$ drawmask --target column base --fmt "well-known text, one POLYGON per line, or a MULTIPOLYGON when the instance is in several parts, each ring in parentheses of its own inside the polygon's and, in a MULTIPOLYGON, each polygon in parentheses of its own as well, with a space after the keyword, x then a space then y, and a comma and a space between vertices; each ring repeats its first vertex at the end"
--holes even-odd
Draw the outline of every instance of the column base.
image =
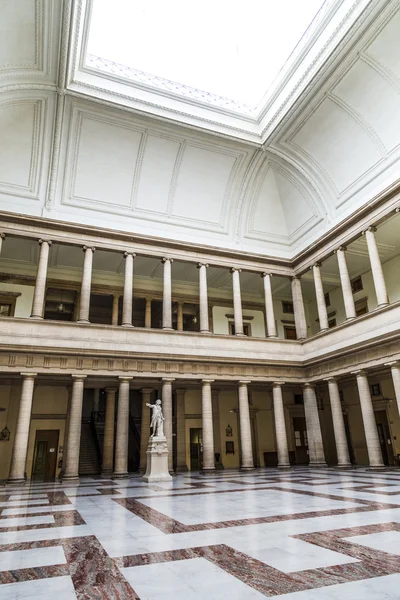
POLYGON ((280 470, 290 470, 292 468, 290 464, 285 464, 279 465, 278 463, 277 468, 280 470))
POLYGON ((6 480, 6 484, 11 485, 24 485, 26 481, 25 478, 10 478, 6 480))
POLYGON ((336 469, 352 469, 354 465, 345 463, 346 464, 339 464, 334 467, 336 469))
POLYGON ((326 462, 315 462, 311 463, 311 461, 308 466, 314 468, 327 468, 327 466, 326 462))
POLYGON ((250 471, 255 470, 255 467, 253 466, 241 466, 240 469, 240 471, 250 471))
POLYGON ((384 471, 388 470, 388 466, 384 465, 380 466, 380 465, 376 466, 371 466, 367 467, 367 470, 370 471, 384 471))
POLYGON ((186 464, 185 465, 181 465, 176 467, 176 473, 183 472, 188 472, 188 468, 186 464))
POLYGON ((102 470, 100 476, 100 477, 105 479, 109 479, 111 478, 113 474, 113 470, 111 469, 107 469, 109 470, 102 470))
POLYGON ((278 337, 277 334, 271 334, 273 335, 269 335, 265 336, 268 338, 266 339, 276 338, 278 337))
POLYGON ((77 475, 69 476, 63 475, 62 479, 63 483, 64 481, 71 482, 75 482, 79 483, 80 481, 79 475, 77 475))
POLYGON ((216 471, 215 467, 211 468, 208 468, 200 470, 200 474, 203 475, 215 475, 216 471))
POLYGON ((200 330, 200 333, 207 334, 211 334, 211 331, 209 330, 200 330))
POLYGON ((112 479, 116 480, 121 479, 128 479, 129 477, 129 473, 127 472, 125 473, 114 473, 112 477, 112 479))
POLYGON ((39 315, 37 315, 31 314, 30 317, 32 319, 43 320, 43 316, 39 315))
POLYGON ((90 321, 88 320, 78 320, 77 323, 82 324, 90 324, 90 321))
POLYGON ((171 327, 162 327, 162 330, 167 331, 176 331, 171 327))
POLYGON ((248 337, 243 333, 237 333, 236 332, 235 337, 248 337))
POLYGON ((122 323, 121 325, 122 327, 133 328, 134 326, 130 323, 122 323))

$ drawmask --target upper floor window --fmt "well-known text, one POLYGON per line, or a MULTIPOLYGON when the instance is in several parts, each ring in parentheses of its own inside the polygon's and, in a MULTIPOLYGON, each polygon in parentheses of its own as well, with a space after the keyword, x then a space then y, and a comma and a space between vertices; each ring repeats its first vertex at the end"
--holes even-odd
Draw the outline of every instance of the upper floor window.
POLYGON ((294 403, 297 404, 303 405, 304 403, 304 399, 303 394, 294 394, 294 403))
POLYGON ((294 314, 294 309, 293 302, 289 301, 282 301, 282 309, 283 313, 288 314, 294 314))
POLYGON ((0 316, 4 317, 7 316, 11 316, 12 312, 12 305, 10 304, 5 304, 1 303, 0 306, 0 316))
POLYGON ((363 290, 363 286, 362 277, 360 276, 357 277, 351 280, 351 286, 353 294, 359 291, 363 290))
MULTIPOLYGON (((245 336, 251 337, 251 328, 250 324, 245 324, 244 322, 243 327, 243 332, 245 336)), ((230 335, 235 335, 235 327, 234 322, 229 322, 229 331, 230 335)))
POLYGON ((374 383, 376 384, 372 384, 371 387, 372 396, 380 396, 381 394, 381 387, 379 383, 374 383))

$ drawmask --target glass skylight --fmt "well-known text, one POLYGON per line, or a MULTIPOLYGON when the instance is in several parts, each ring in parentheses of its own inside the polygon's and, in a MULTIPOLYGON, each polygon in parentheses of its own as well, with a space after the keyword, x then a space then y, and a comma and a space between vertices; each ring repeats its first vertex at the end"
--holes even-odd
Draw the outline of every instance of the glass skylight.
POLYGON ((222 107, 224 97, 253 110, 259 104, 323 4, 324 0, 204 0, 196 3, 189 0, 102 0, 93 0, 91 21, 87 49, 87 64, 149 85, 211 102, 207 95, 215 95, 222 107))

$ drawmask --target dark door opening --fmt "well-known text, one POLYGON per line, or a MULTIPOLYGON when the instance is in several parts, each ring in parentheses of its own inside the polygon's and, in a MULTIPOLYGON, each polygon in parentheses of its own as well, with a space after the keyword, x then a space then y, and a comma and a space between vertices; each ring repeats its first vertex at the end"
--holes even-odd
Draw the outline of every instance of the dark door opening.
POLYGON ((382 455, 383 461, 385 465, 394 465, 394 458, 392 442, 390 434, 389 426, 386 412, 385 410, 375 411, 375 418, 377 426, 378 434, 382 455))
POLYGON ((304 417, 293 417, 293 422, 294 440, 295 446, 296 464, 301 465, 305 465, 309 463, 308 446, 308 442, 306 425, 306 421, 304 417))
POLYGON ((190 467, 192 471, 201 470, 202 466, 203 453, 202 434, 202 428, 190 428, 190 467))
POLYGON ((32 477, 33 480, 47 481, 55 479, 57 461, 58 449, 59 430, 38 430, 36 433, 32 477))

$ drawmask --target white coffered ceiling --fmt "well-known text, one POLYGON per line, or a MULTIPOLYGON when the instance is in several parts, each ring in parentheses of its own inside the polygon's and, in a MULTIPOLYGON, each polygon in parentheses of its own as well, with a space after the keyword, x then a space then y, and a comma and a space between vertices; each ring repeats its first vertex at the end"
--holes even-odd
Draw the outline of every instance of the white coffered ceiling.
MULTIPOLYGON (((400 26, 400 0, 327 0, 305 36, 269 91, 260 114, 256 117, 170 92, 157 90, 86 64, 89 45, 91 0, 7 0, 2 3, 0 35, 0 210, 8 211, 228 249, 291 258, 339 222, 398 182, 400 151, 400 67, 398 45, 400 26)), ((246 39, 263 28, 250 3, 242 20, 246 39)), ((267 40, 253 58, 263 91, 269 86, 259 65, 272 53, 267 40)), ((118 20, 118 3, 107 2, 110 32, 118 20)), ((162 77, 175 77, 176 71, 168 70, 167 53, 162 77)), ((187 29, 181 41, 181 55, 185 57, 187 29)), ((142 57, 135 69, 149 68, 142 57)), ((265 19, 265 33, 270 32, 272 20, 265 19)), ((133 35, 138 25, 128 20, 133 35)), ((197 79, 180 82, 197 86, 197 79)), ((221 96, 224 88, 211 87, 221 96)), ((121 32, 131 31, 129 27, 121 25, 121 32)))

